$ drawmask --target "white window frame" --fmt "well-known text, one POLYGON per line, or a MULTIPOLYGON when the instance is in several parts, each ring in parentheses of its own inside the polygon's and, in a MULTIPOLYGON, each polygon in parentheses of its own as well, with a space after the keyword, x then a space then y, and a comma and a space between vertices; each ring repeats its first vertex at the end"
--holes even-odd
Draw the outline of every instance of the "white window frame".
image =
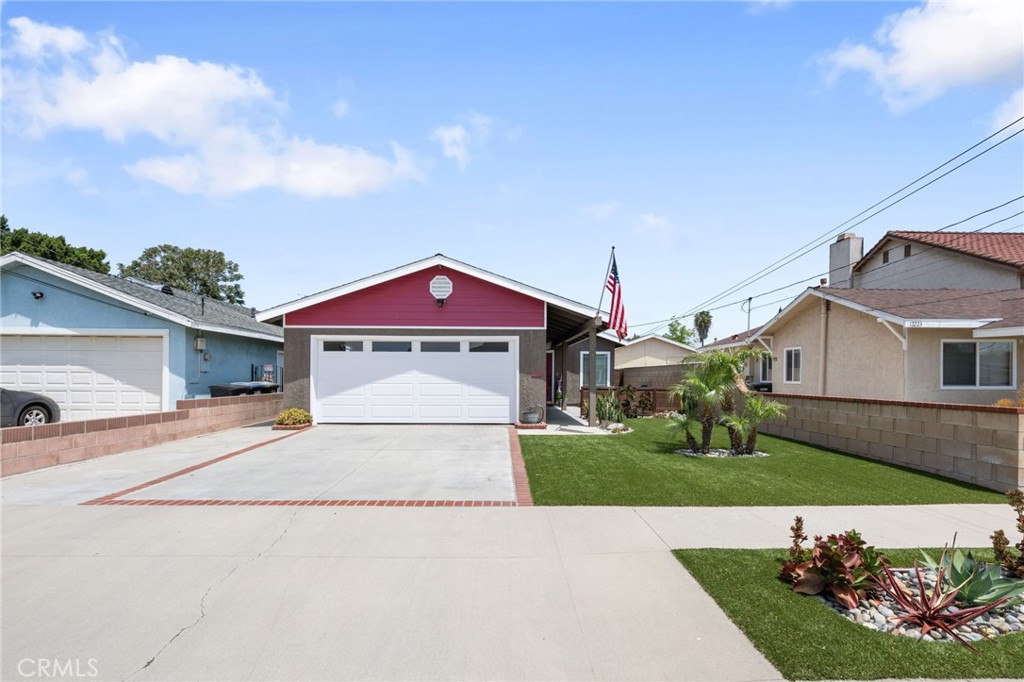
POLYGON ((758 361, 758 367, 759 381, 764 382, 772 381, 773 367, 773 359, 770 355, 760 358, 758 361))
POLYGON ((1017 344, 1015 339, 1002 338, 982 339, 941 339, 939 362, 940 378, 940 389, 945 390, 987 390, 991 391, 1014 390, 1018 389, 1017 380, 1018 373, 1017 356, 1017 344), (990 385, 978 385, 981 373, 979 363, 981 358, 975 349, 975 386, 951 385, 946 385, 944 374, 944 349, 947 343, 971 343, 976 346, 980 343, 1008 343, 1011 348, 1011 366, 1010 370, 1011 384, 1006 386, 990 385))
MULTIPOLYGON (((606 382, 602 385, 597 383, 596 388, 610 388, 610 383, 612 371, 610 355, 610 351, 597 351, 596 354, 598 358, 602 355, 606 356, 606 382)), ((580 366, 579 375, 581 388, 590 386, 583 381, 584 375, 585 358, 590 351, 580 351, 580 366)))
POLYGON ((785 384, 802 384, 802 347, 791 347, 784 349, 784 359, 783 376, 785 384), (790 375, 791 362, 789 358, 791 350, 799 354, 799 359, 800 359, 797 378, 793 380, 790 375))

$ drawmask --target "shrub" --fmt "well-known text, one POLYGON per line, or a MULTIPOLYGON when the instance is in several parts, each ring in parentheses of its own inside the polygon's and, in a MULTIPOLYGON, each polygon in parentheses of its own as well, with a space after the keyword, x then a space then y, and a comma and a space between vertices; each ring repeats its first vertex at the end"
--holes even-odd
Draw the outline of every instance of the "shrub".
POLYGON ((1004 531, 1000 529, 994 532, 991 538, 996 559, 1010 577, 1024 579, 1024 491, 1015 488, 1006 493, 1010 503, 1017 514, 1016 529, 1022 534, 1022 538, 1015 546, 1016 551, 1009 549, 1009 541, 1004 531))
POLYGON ((623 414, 627 417, 634 418, 638 416, 639 407, 636 390, 633 386, 628 384, 617 390, 623 414))
POLYGON ((824 539, 816 535, 814 548, 808 550, 803 548, 801 542, 807 538, 803 533, 802 518, 798 517, 791 530, 794 542, 790 549, 790 559, 784 562, 779 578, 792 583, 794 592, 813 595, 829 592, 844 608, 851 609, 870 591, 875 590, 889 560, 872 546, 867 546, 858 533, 852 529, 838 535, 833 534, 824 539))
POLYGON ((645 390, 640 390, 637 406, 640 417, 654 411, 654 402, 653 391, 645 390))
POLYGON ((308 424, 312 422, 312 416, 308 411, 298 408, 290 408, 281 412, 276 418, 274 423, 277 425, 293 425, 308 424))
POLYGON ((1017 391, 1014 398, 1005 398, 998 400, 995 404, 995 406, 1006 407, 1024 407, 1024 386, 1021 386, 1017 391))
POLYGON ((598 396, 597 400, 596 411, 598 420, 610 422, 623 422, 626 418, 621 405, 613 391, 606 394, 598 396))

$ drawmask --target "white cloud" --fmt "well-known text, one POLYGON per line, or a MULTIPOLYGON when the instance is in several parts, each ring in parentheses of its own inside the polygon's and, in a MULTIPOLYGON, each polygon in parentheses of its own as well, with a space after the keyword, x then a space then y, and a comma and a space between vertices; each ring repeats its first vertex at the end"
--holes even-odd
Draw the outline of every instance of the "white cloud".
POLYGON ((608 218, 619 210, 621 206, 619 202, 615 201, 609 201, 603 203, 588 205, 581 208, 581 212, 595 220, 604 220, 608 218))
POLYGON ((442 148, 442 152, 445 157, 454 159, 461 170, 465 169, 469 160, 470 133, 461 125, 443 126, 435 128, 431 134, 430 139, 439 143, 442 148))
POLYGON ((332 106, 332 111, 337 118, 342 118, 349 113, 350 109, 348 102, 342 99, 337 99, 332 106))
POLYGON ((960 0, 951 3, 932 0, 921 5, 887 17, 874 35, 874 45, 845 43, 823 60, 829 71, 827 79, 830 83, 849 71, 863 71, 869 75, 890 108, 898 112, 926 102, 956 87, 987 83, 1019 83, 1024 75, 1024 30, 1024 3, 995 0, 960 0))
POLYGON ((1018 90, 996 110, 993 119, 993 131, 1000 130, 1019 118, 1024 115, 1024 88, 1018 90))
POLYGON ((633 226, 633 232, 637 235, 654 239, 664 246, 671 246, 675 241, 677 231, 677 227, 673 222, 666 218, 652 213, 644 213, 635 222, 633 226))
POLYGON ((217 195, 274 187, 296 195, 354 197, 382 190, 399 181, 421 176, 410 154, 393 142, 390 158, 359 148, 286 137, 274 115, 283 108, 272 91, 253 70, 164 54, 144 63, 129 61, 117 37, 109 33, 90 43, 74 29, 51 27, 22 17, 7 22, 14 31, 14 45, 28 45, 12 52, 32 59, 6 59, 3 69, 5 117, 15 128, 38 138, 60 129, 94 130, 109 140, 121 142, 135 135, 154 138, 175 152, 143 159, 125 167, 133 177, 152 181, 180 192, 217 195), (49 62, 41 65, 40 55, 49 62))

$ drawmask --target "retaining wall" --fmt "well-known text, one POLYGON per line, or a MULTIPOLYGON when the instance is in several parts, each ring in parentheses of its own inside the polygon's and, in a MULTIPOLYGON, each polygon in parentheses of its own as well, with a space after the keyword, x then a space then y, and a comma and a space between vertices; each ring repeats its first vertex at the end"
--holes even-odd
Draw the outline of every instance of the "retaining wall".
POLYGON ((5 476, 81 460, 133 450, 240 426, 270 421, 282 410, 283 393, 270 394, 177 401, 175 411, 130 416, 63 422, 39 426, 6 428, 0 431, 0 475, 5 476))
POLYGON ((785 420, 763 425, 762 432, 965 481, 996 490, 1005 491, 1014 487, 1024 489, 1024 408, 879 400, 852 398, 766 394, 790 406, 785 420))

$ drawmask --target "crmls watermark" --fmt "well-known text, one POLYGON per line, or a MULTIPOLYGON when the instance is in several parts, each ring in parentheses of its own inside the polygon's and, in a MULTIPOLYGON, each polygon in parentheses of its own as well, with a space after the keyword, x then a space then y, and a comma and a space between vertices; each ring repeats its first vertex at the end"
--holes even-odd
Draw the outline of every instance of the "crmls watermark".
POLYGON ((20 676, 27 679, 57 679, 94 678, 98 676, 97 659, 92 658, 88 659, 49 659, 23 658, 18 663, 17 669, 20 676))

